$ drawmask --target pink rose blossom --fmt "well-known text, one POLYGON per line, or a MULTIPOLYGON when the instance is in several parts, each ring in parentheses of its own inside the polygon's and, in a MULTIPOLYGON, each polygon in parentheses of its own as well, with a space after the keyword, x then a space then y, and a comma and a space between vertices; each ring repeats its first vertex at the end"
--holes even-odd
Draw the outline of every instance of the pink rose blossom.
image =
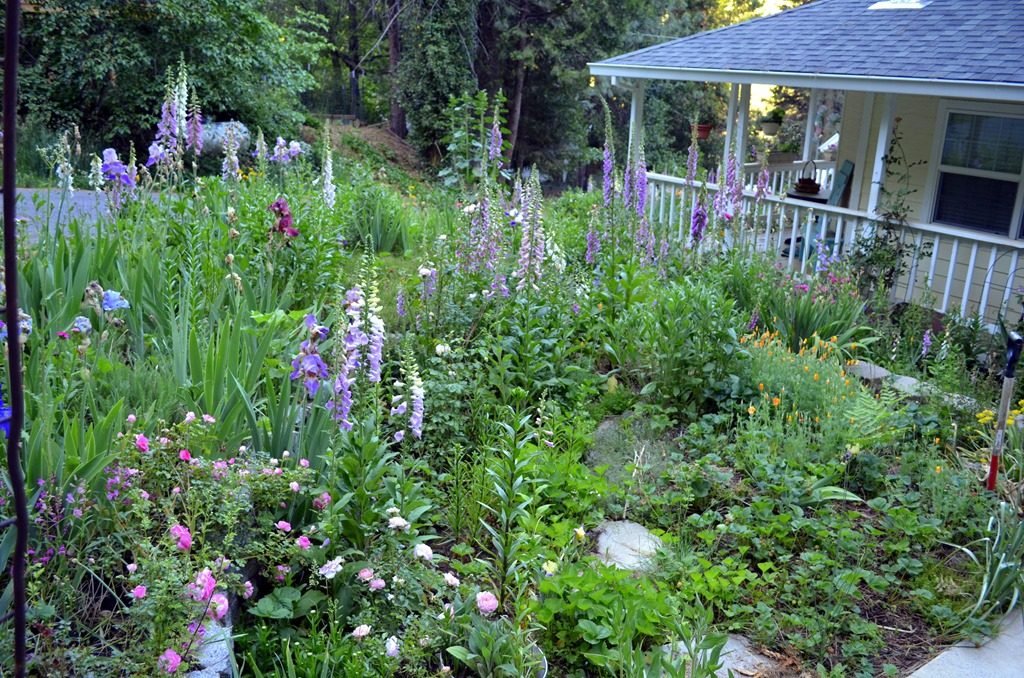
POLYGON ((299 548, 303 550, 307 550, 311 547, 311 543, 308 537, 304 535, 297 538, 296 543, 299 548))
POLYGON ((351 634, 354 639, 360 640, 366 637, 370 634, 371 630, 371 626, 364 624, 355 628, 351 634))
POLYGON ((170 528, 170 535, 177 539, 177 547, 184 551, 190 550, 192 543, 192 537, 190 531, 183 525, 178 524, 170 528))
POLYGON ((278 573, 275 577, 276 581, 283 582, 285 579, 285 577, 291 570, 290 566, 285 565, 277 565, 276 569, 278 573))
POLYGON ((245 600, 251 598, 254 592, 254 587, 251 581, 248 580, 243 583, 243 593, 242 595, 245 600))
POLYGON ((487 617, 498 609, 498 601, 495 595, 490 592, 481 592, 476 594, 476 601, 479 612, 487 617))
POLYGON ((286 532, 291 531, 292 527, 287 521, 281 520, 276 523, 275 526, 278 529, 286 532))
POLYGON ((172 494, 174 495, 178 495, 182 492, 181 491, 180 487, 175 486, 172 490, 172 494))
POLYGON ((210 598, 209 605, 207 612, 208 616, 213 619, 218 621, 222 620, 228 611, 229 605, 226 595, 222 593, 216 593, 210 598))
POLYGON ((136 415, 134 414, 129 414, 126 419, 127 423, 130 424, 134 424, 137 420, 136 415))
POLYGON ((357 576, 360 580, 365 581, 369 581, 374 578, 374 571, 370 568, 363 568, 358 572, 357 576))
POLYGON ((130 563, 126 565, 126 570, 130 573, 135 573, 138 567, 139 566, 135 563, 130 563))
POLYGON ((331 495, 327 492, 325 492, 313 499, 312 504, 315 510, 323 510, 327 508, 330 504, 332 500, 331 495))
POLYGON ((299 483, 295 481, 293 481, 289 483, 289 487, 291 491, 296 493, 300 491, 301 488, 299 483))
POLYGON ((179 654, 172 649, 168 649, 158 658, 158 667, 170 675, 176 672, 182 660, 179 654))
POLYGON ((386 584, 384 580, 379 578, 375 578, 369 582, 369 587, 371 591, 375 591, 380 590, 384 588, 386 584))
POLYGON ((149 452, 149 440, 145 435, 140 433, 135 438, 135 444, 138 450, 145 452, 149 452))
POLYGON ((208 424, 212 424, 216 422, 216 419, 212 416, 208 414, 204 414, 202 417, 204 423, 208 424))
POLYGON ((138 585, 132 589, 132 593, 133 597, 137 599, 141 599, 145 597, 147 593, 147 588, 142 585, 138 585))
POLYGON ((167 445, 170 441, 167 437, 161 437, 159 438, 158 439, 158 443, 163 446, 167 445))
POLYGON ((210 600, 216 587, 217 583, 209 568, 205 568, 198 573, 194 582, 188 584, 189 595, 196 601, 204 602, 210 600))
POLYGON ((453 574, 449 572, 444 572, 444 578, 445 582, 450 586, 457 587, 460 585, 460 581, 458 577, 453 574))
POLYGON ((179 459, 186 462, 192 459, 190 452, 186 449, 182 449, 179 453, 179 459))
POLYGON ((300 467, 304 468, 308 468, 310 464, 308 460, 309 459, 301 458, 298 463, 300 467))
POLYGON ((195 413, 191 411, 186 413, 183 422, 185 424, 189 424, 195 421, 196 417, 195 413))

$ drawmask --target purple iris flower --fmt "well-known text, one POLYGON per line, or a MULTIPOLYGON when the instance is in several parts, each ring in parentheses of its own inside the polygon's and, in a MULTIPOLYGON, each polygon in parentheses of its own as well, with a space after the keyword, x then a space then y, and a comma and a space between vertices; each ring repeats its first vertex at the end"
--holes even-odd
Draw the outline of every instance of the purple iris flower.
POLYGON ((110 312, 121 309, 130 309, 130 304, 119 292, 112 290, 105 290, 102 297, 101 306, 104 312, 110 312))

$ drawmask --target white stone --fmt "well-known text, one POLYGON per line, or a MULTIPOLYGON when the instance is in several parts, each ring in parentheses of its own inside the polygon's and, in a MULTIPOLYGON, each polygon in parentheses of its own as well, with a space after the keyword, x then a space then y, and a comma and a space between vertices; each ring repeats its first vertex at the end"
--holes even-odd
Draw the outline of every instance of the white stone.
POLYGON ((231 675, 231 645, 232 629, 230 625, 222 625, 214 621, 210 621, 205 624, 206 631, 203 637, 203 641, 197 651, 196 658, 201 668, 188 673, 186 678, 219 678, 223 675, 231 675))
POLYGON ((598 556, 604 563, 628 570, 642 569, 648 561, 662 545, 661 539, 654 535, 643 526, 631 521, 607 521, 598 526, 599 535, 597 545, 598 556))
POLYGON ((997 637, 979 647, 963 643, 947 649, 915 672, 910 674, 909 678, 945 678, 957 676, 968 676, 972 678, 1007 678, 1024 676, 1024 653, 1020 652, 1024 644, 1024 625, 1019 611, 1013 611, 1004 618, 997 637))
MULTIPOLYGON (((721 654, 722 667, 715 674, 720 678, 728 678, 731 670, 733 676, 750 676, 780 678, 797 678, 801 676, 801 672, 774 659, 765 656, 756 651, 748 639, 740 635, 730 634, 721 654)), ((686 654, 685 644, 676 642, 675 653, 686 654)), ((672 646, 663 646, 663 651, 669 652, 672 646)))
POLYGON ((888 370, 882 367, 867 361, 859 360, 848 366, 847 370, 849 374, 859 378, 864 381, 871 383, 877 383, 890 376, 891 374, 888 370))

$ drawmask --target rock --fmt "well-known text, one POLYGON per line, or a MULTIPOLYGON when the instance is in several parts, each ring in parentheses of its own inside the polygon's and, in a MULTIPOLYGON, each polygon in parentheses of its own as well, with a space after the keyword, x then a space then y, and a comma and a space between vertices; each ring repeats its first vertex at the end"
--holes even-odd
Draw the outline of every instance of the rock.
POLYGON ((911 398, 919 400, 923 399, 927 397, 941 395, 939 391, 933 385, 908 376, 894 375, 885 381, 892 388, 896 391, 911 398))
MULTIPOLYGON (((764 655, 755 650, 749 640, 742 636, 734 634, 730 634, 721 654, 722 667, 714 674, 720 678, 726 678, 731 674, 737 676, 749 676, 761 678, 798 678, 804 674, 793 665, 796 662, 785 663, 773 658, 764 655)), ((674 648, 676 654, 687 654, 684 643, 678 642, 674 648)), ((672 645, 665 645, 662 649, 667 653, 673 650, 672 645)))
MULTIPOLYGON (((225 122, 209 122, 204 124, 202 136, 203 142, 203 155, 209 155, 224 154, 224 144, 229 126, 234 128, 235 138, 238 144, 238 152, 242 153, 249 149, 252 137, 249 130, 243 123, 236 121, 229 121, 225 122)), ((270 140, 270 147, 273 148, 273 140, 270 140)))
POLYGON ((649 560, 662 545, 661 539, 654 535, 643 526, 631 521, 607 521, 598 526, 599 535, 597 545, 597 555, 605 564, 612 565, 621 569, 636 570, 644 568, 649 560))
POLYGON ((885 379, 892 375, 889 371, 882 367, 867 361, 859 360, 849 366, 847 370, 849 374, 857 377, 871 385, 877 386, 885 379))
POLYGON ((214 621, 210 621, 205 624, 206 631, 203 637, 202 642, 196 653, 196 658, 201 668, 190 672, 186 674, 187 678, 221 678, 225 676, 231 676, 231 655, 232 629, 231 625, 222 625, 214 621))

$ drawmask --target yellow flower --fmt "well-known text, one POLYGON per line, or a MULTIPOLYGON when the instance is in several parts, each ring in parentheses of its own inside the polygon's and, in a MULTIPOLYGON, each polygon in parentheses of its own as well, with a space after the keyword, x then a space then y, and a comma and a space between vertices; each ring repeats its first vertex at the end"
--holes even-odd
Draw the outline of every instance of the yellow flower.
POLYGON ((558 564, 553 561, 549 560, 542 563, 542 570, 549 576, 553 575, 557 572, 558 568, 558 564))
POLYGON ((935 468, 935 472, 937 473, 941 473, 942 471, 942 467, 940 466, 936 466, 935 468))
POLYGON ((934 442, 937 446, 938 445, 942 442, 941 441, 940 437, 935 437, 934 442))
POLYGON ((781 403, 781 399, 777 396, 772 399, 772 402, 773 406, 777 407, 781 403))
POLYGON ((574 529, 575 540, 582 542, 586 537, 586 532, 583 526, 580 526, 574 529))
POLYGON ((814 373, 813 378, 814 381, 819 381, 819 375, 818 373, 814 373))
POLYGON ((759 383, 759 390, 763 392, 764 390, 764 385, 763 383, 759 383))
POLYGON ((753 406, 749 406, 751 407, 748 407, 748 414, 751 415, 755 414, 756 410, 757 409, 753 406))

